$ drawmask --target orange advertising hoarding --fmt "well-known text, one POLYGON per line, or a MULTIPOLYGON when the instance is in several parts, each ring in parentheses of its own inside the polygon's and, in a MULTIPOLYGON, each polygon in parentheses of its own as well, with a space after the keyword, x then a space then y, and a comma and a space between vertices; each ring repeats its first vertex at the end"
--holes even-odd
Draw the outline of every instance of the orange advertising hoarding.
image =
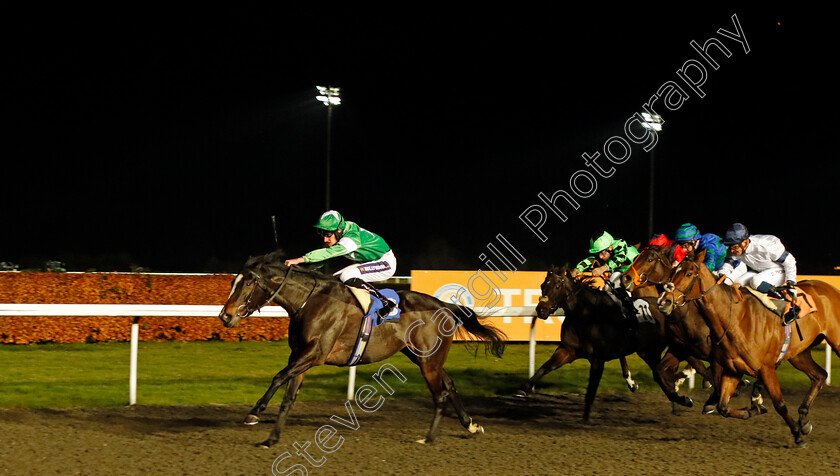
MULTIPOLYGON (((430 294, 445 302, 455 302, 472 308, 481 307, 493 308, 517 306, 536 306, 541 293, 540 286, 545 278, 545 272, 533 272, 453 271, 411 270, 411 290, 430 294)), ((490 317, 489 321, 504 332, 510 341, 529 341, 532 316, 509 316, 507 317, 490 317)), ((559 341, 562 318, 551 317, 544 321, 538 318, 535 328, 535 340, 540 341, 559 341)))

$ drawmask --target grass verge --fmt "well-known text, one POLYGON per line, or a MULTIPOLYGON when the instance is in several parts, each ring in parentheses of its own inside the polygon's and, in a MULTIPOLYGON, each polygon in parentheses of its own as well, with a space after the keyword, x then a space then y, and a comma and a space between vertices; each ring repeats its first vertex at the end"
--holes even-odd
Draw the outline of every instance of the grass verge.
MULTIPOLYGON (((252 404, 264 393, 273 376, 285 366, 290 353, 286 341, 267 342, 141 342, 139 350, 137 404, 149 405, 252 404)), ((54 408, 117 406, 128 404, 129 344, 124 343, 0 345, 0 408, 54 408)), ((509 395, 528 379, 528 344, 509 344, 502 359, 484 354, 482 346, 477 352, 463 344, 455 344, 445 365, 460 393, 467 396, 509 395)), ((321 366, 308 371, 299 401, 343 401, 346 397, 348 368, 321 366)), ((585 360, 579 360, 547 375, 538 388, 540 392, 555 394, 584 393, 590 364, 585 360)), ((408 380, 393 386, 401 398, 429 398, 429 392, 419 370, 401 353, 383 362, 392 363, 408 380)), ((627 359, 635 379, 644 391, 660 391, 653 380, 651 370, 634 354, 627 359)), ((608 363, 598 392, 627 391, 617 360, 608 363)), ((783 388, 808 388, 808 378, 786 363, 780 367, 779 374, 783 388)), ((357 386, 373 382, 372 375, 382 364, 376 363, 357 368, 357 386)), ((553 352, 555 345, 539 344, 536 351, 536 366, 541 365, 553 352)), ((833 355, 835 385, 840 384, 840 359, 833 355)), ((820 345, 813 352, 815 360, 822 365, 825 359, 824 346, 820 345)), ((282 389, 273 402, 279 403, 282 389)))

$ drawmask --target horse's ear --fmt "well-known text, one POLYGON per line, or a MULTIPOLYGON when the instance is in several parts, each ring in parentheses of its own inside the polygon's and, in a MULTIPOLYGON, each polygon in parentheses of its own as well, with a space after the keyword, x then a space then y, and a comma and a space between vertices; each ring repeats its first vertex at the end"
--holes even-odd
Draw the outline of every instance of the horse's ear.
POLYGON ((695 262, 701 265, 704 261, 706 253, 706 252, 705 248, 695 255, 695 262))

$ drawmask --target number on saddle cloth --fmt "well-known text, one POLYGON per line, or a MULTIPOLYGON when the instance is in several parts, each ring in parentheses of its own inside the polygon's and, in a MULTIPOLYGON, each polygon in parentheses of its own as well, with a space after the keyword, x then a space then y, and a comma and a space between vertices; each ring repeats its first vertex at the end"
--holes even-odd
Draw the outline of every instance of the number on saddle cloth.
POLYGON ((633 305, 635 310, 635 316, 639 323, 650 323, 655 324, 656 322, 651 313, 650 310, 648 301, 641 299, 637 299, 633 301, 633 305))

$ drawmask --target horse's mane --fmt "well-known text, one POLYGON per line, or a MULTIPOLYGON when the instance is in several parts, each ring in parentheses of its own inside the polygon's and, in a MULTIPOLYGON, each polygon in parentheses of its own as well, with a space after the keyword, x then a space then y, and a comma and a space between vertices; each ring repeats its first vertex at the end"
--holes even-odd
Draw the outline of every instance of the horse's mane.
MULTIPOLYGON (((278 269, 284 273, 288 268, 284 262, 288 255, 281 249, 279 249, 263 255, 249 257, 245 264, 245 269, 253 269, 260 265, 269 268, 278 269)), ((318 263, 314 264, 307 264, 295 265, 294 271, 312 276, 320 280, 341 282, 337 277, 320 271, 321 264, 318 263)))
POLYGON ((605 291, 598 290, 589 285, 588 281, 589 277, 585 276, 581 276, 571 277, 570 273, 572 268, 569 264, 565 264, 561 267, 551 266, 549 270, 552 273, 561 276, 566 276, 571 284, 572 292, 575 294, 583 293, 598 298, 602 296, 606 297, 605 291))

